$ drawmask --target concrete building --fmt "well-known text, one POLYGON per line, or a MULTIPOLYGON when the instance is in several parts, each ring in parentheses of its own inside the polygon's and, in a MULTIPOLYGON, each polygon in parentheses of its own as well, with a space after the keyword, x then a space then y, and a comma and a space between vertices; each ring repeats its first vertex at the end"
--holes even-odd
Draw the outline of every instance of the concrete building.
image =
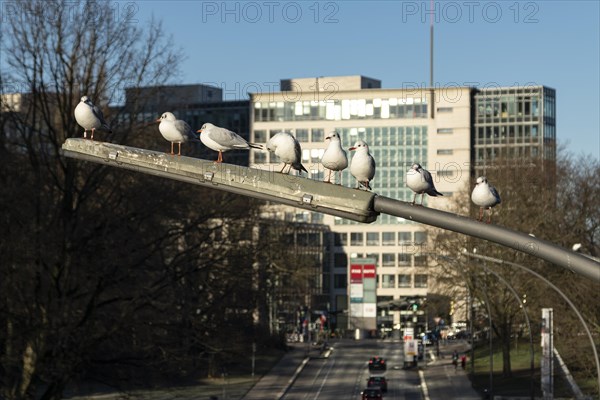
MULTIPOLYGON (((425 198, 425 205, 440 209, 449 207, 453 194, 469 185, 472 177, 484 171, 495 155, 504 154, 515 156, 542 156, 553 162, 555 150, 554 90, 545 87, 525 88, 480 89, 468 87, 383 89, 379 80, 360 76, 282 79, 280 92, 252 94, 250 101, 251 130, 250 141, 263 144, 275 133, 285 131, 294 135, 302 145, 302 161, 313 179, 323 180, 325 173, 320 161, 326 145, 325 136, 335 130, 340 134, 343 147, 347 149, 359 139, 366 140, 377 164, 377 172, 372 183, 373 191, 383 196, 411 202, 414 194, 405 186, 405 173, 415 161, 432 173, 437 190, 443 193, 445 197, 425 198)), ((346 328, 349 303, 349 259, 374 258, 377 264, 377 304, 400 304, 407 297, 426 297, 432 286, 429 271, 433 251, 424 226, 384 214, 373 224, 361 224, 335 217, 271 204, 268 211, 272 217, 286 220, 329 225, 331 232, 327 246, 330 250, 324 262, 322 284, 324 293, 330 297, 331 309, 337 316, 337 328, 346 328)), ((401 328, 401 313, 389 307, 378 307, 377 312, 378 328, 401 328)), ((256 151, 250 154, 250 165, 278 171, 281 165, 273 154, 256 151)), ((355 187, 355 181, 347 169, 342 175, 341 185, 355 187)), ((424 326, 424 317, 418 322, 424 326)))

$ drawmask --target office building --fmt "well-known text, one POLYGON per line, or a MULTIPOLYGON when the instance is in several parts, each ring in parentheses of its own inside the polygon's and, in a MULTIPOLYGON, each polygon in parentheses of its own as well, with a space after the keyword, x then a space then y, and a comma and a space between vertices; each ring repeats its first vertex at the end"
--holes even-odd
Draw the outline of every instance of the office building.
MULTIPOLYGON (((545 87, 525 88, 479 89, 471 87, 417 88, 384 89, 379 80, 359 76, 282 79, 280 92, 252 94, 250 101, 251 126, 250 141, 263 144, 275 133, 285 131, 295 136, 302 145, 302 160, 312 179, 323 180, 325 172, 320 162, 326 144, 325 137, 334 130, 340 134, 344 148, 349 148, 359 139, 366 140, 377 164, 377 171, 371 186, 378 195, 411 202, 414 194, 405 185, 405 174, 413 163, 419 163, 432 173, 437 190, 443 193, 445 197, 425 198, 424 204, 438 209, 447 209, 454 194, 469 185, 472 176, 489 167, 494 157, 505 154, 516 156, 541 156, 553 162, 555 149, 554 90, 545 87)), ((426 297, 433 284, 429 276, 432 253, 425 226, 388 215, 382 215, 373 224, 361 224, 332 216, 270 204, 269 213, 279 219, 327 225, 331 230, 327 247, 331 249, 324 261, 322 283, 324 293, 330 296, 331 310, 337 314, 336 327, 343 329, 348 326, 349 291, 350 283, 348 268, 351 259, 374 258, 377 266, 377 304, 398 304, 410 297, 426 297)), ((377 328, 400 328, 401 314, 390 307, 377 309, 377 328)), ((274 155, 266 152, 251 152, 249 165, 278 171, 281 166, 274 155)), ((355 187, 357 183, 347 170, 342 173, 341 185, 355 187)))

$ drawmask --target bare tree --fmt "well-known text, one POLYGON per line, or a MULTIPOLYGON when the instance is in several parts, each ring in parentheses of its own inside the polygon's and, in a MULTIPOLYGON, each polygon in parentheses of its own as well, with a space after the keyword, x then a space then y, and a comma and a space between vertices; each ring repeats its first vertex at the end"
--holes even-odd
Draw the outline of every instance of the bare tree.
MULTIPOLYGON (((2 70, 2 153, 5 166, 0 173, 1 181, 6 185, 2 196, 1 293, 1 307, 0 395, 9 399, 34 398, 41 384, 41 399, 59 398, 65 386, 86 359, 84 351, 116 331, 131 309, 113 315, 116 324, 99 329, 98 311, 120 299, 132 299, 127 293, 110 293, 112 280, 120 276, 118 268, 144 265, 149 258, 158 256, 156 250, 145 254, 135 251, 136 247, 147 249, 151 244, 132 234, 119 245, 113 242, 112 230, 120 218, 130 229, 139 224, 134 212, 123 212, 126 196, 122 190, 133 182, 112 177, 106 168, 81 164, 59 157, 60 146, 68 136, 78 136, 81 130, 74 121, 73 111, 81 96, 88 95, 104 109, 128 85, 132 86, 165 81, 176 68, 175 58, 178 54, 163 36, 159 25, 151 23, 152 28, 145 31, 127 21, 118 20, 113 5, 109 1, 73 3, 37 1, 12 1, 3 6, 2 43, 2 60, 9 67, 2 70)), ((126 141, 134 125, 130 122, 119 126, 113 115, 107 115, 115 128, 113 134, 105 136, 106 140, 126 141)))
MULTIPOLYGON (((527 309, 534 322, 534 332, 528 333, 538 336, 537 323, 541 307, 552 307, 566 311, 555 313, 558 334, 566 340, 557 341, 557 348, 562 348, 571 355, 568 359, 574 370, 582 371, 583 380, 594 375, 593 364, 589 351, 576 351, 589 345, 576 336, 581 330, 574 314, 568 311, 562 299, 539 280, 514 268, 496 266, 468 260, 458 255, 462 248, 472 251, 477 248, 477 253, 524 265, 542 274, 563 290, 578 307, 579 311, 586 316, 591 327, 598 333, 598 316, 600 312, 598 298, 598 284, 574 275, 570 272, 553 266, 534 257, 464 236, 442 231, 435 231, 432 235, 435 239, 435 247, 438 258, 437 280, 451 297, 458 292, 463 298, 469 294, 482 304, 489 306, 492 318, 492 329, 500 344, 503 354, 503 375, 511 377, 510 341, 518 325, 524 321, 522 306, 510 291, 509 286, 521 295, 525 295, 527 309), (486 271, 486 267, 501 275, 503 283, 486 271)), ((531 234, 569 248, 575 243, 581 243, 588 254, 598 254, 600 179, 600 164, 592 159, 583 157, 575 162, 571 156, 561 151, 555 172, 545 176, 536 163, 513 160, 498 161, 487 173, 487 178, 499 189, 503 203, 494 210, 493 223, 531 234)), ((471 207, 469 197, 472 187, 468 187, 457 196, 454 212, 475 216, 479 210, 471 207)))

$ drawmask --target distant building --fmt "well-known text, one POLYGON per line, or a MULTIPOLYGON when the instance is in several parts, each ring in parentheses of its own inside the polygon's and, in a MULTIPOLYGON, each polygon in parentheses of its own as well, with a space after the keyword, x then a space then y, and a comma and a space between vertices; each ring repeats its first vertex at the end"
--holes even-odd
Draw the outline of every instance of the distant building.
POLYGON ((513 87, 474 89, 473 163, 475 175, 485 175, 487 169, 500 159, 524 159, 537 160, 541 163, 540 168, 545 169, 548 176, 551 177, 556 159, 556 93, 554 89, 542 86, 533 86, 529 87, 513 87))
MULTIPOLYGON (((383 89, 379 80, 360 76, 291 79, 281 80, 281 92, 253 94, 250 99, 251 125, 250 141, 264 144, 275 132, 286 131, 294 135, 302 145, 302 161, 313 179, 323 180, 324 172, 320 160, 325 148, 325 136, 335 130, 340 134, 344 148, 350 148, 358 138, 366 141, 377 163, 377 173, 372 183, 373 191, 383 196, 411 202, 414 194, 404 184, 406 172, 416 161, 432 173, 436 187, 445 196, 433 199, 426 196, 425 203, 439 209, 446 208, 454 193, 470 184, 471 177, 488 167, 495 156, 505 154, 517 157, 540 157, 553 163, 555 159, 555 90, 540 86, 533 88, 480 89, 467 87, 383 89)), ((435 283, 430 280, 428 268, 431 264, 431 246, 422 225, 387 215, 381 215, 376 223, 365 225, 336 217, 272 204, 269 211, 283 220, 329 225, 331 232, 327 246, 331 250, 324 261, 322 288, 325 294, 329 296, 332 311, 338 315, 338 328, 344 328, 349 305, 349 259, 354 258, 374 258, 377 263, 377 303, 383 305, 377 311, 379 328, 405 328, 400 312, 388 305, 402 303, 403 299, 425 297, 435 283)), ((250 165, 277 170, 279 162, 274 155, 264 152, 251 152, 250 165)), ((342 176, 342 185, 356 187, 355 181, 347 169, 342 176)), ((420 317, 417 328, 424 329, 424 317, 420 317)))
MULTIPOLYGON (((176 117, 185 121, 195 130, 200 129, 203 124, 208 122, 235 132, 247 140, 249 139, 249 100, 223 101, 223 92, 221 88, 200 84, 174 85, 133 88, 126 89, 126 97, 120 118, 129 118, 131 112, 135 112, 139 121, 154 121, 164 112, 168 111, 174 113, 176 117)), ((247 166, 249 162, 249 152, 241 150, 226 152, 225 161, 232 164, 247 166)), ((198 145, 194 155, 206 159, 216 159, 217 153, 207 148, 203 145, 198 145)))

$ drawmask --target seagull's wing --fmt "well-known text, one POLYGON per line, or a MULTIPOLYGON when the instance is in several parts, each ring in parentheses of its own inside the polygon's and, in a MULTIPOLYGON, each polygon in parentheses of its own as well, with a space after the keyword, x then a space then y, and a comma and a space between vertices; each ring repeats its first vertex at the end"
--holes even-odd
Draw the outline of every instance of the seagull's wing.
POLYGON ((427 170, 423 168, 422 167, 421 171, 424 181, 431 185, 433 188, 433 181, 431 173, 427 170))
POLYGON ((181 120, 175 120, 174 123, 175 127, 178 132, 181 132, 184 137, 186 137, 191 140, 198 140, 197 136, 191 128, 185 121, 181 120))
POLYGON ((300 144, 295 138, 294 140, 294 144, 295 160, 298 162, 302 161, 301 160, 302 152, 300 144))
POLYGON ((375 175, 376 167, 376 163, 374 157, 370 156, 369 159, 370 167, 372 171, 372 174, 370 178, 371 180, 375 175))
POLYGON ((102 124, 107 126, 108 128, 108 124, 104 118, 103 114, 100 108, 93 104, 91 104, 91 107, 90 107, 94 115, 100 120, 102 124))
POLYGON ((212 129, 210 134, 213 140, 220 144, 224 146, 235 148, 240 148, 244 149, 249 147, 248 143, 240 136, 236 133, 223 128, 215 127, 217 128, 212 129))
POLYGON ((489 189, 493 196, 496 198, 497 202, 497 203, 501 203, 501 199, 499 194, 495 187, 490 185, 489 184, 489 189))
POLYGON ((100 122, 103 126, 102 127, 110 132, 110 127, 104 118, 104 114, 102 114, 102 110, 97 106, 94 104, 90 102, 90 109, 94 115, 100 122))

